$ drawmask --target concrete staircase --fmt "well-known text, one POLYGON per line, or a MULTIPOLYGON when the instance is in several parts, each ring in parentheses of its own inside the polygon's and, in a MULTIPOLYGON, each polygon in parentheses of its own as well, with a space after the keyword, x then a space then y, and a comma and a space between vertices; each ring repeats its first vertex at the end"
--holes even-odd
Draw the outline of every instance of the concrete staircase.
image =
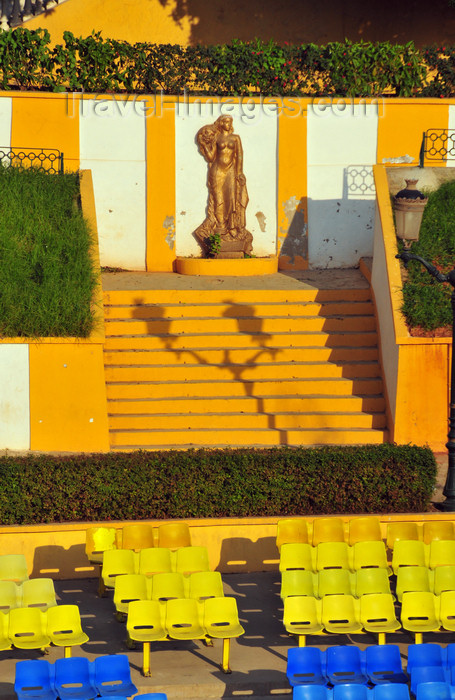
POLYGON ((387 441, 384 397, 378 355, 375 319, 369 289, 215 290, 190 289, 168 290, 105 291, 105 363, 111 448, 115 450, 203 447, 348 444, 381 443, 387 441))

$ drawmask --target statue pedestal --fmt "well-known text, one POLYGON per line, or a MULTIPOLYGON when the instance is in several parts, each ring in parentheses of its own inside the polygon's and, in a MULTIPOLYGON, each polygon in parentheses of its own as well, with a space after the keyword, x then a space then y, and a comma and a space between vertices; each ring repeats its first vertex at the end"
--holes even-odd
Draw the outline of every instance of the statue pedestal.
POLYGON ((201 276, 216 276, 220 277, 229 276, 250 276, 272 274, 278 273, 278 256, 273 256, 266 258, 247 258, 237 259, 215 258, 210 259, 200 258, 189 258, 177 257, 175 264, 175 271, 180 274, 184 275, 201 276))

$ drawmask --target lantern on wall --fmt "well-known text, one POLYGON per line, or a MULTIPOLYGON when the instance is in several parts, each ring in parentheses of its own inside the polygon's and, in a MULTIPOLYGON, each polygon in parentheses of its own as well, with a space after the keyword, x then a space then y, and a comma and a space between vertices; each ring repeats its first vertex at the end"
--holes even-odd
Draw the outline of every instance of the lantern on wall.
POLYGON ((418 180, 414 179, 406 179, 406 188, 398 192, 394 199, 394 206, 396 229, 396 233, 397 237, 403 240, 404 248, 409 248, 411 244, 419 239, 419 233, 424 210, 428 200, 416 187, 418 180))

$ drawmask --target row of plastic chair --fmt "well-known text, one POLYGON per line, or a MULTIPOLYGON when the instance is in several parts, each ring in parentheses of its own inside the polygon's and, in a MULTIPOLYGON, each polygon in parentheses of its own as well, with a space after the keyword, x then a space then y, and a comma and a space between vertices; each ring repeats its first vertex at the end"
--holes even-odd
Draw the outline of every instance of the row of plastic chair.
POLYGON ((46 610, 50 607, 57 605, 55 589, 53 580, 49 578, 37 578, 23 581, 21 584, 17 584, 13 581, 0 581, 0 612, 4 613, 14 608, 21 607, 36 607, 42 610, 46 610))
POLYGON ((413 591, 431 592, 436 595, 440 595, 444 592, 449 591, 455 591, 455 565, 451 566, 442 566, 438 567, 433 570, 426 567, 415 566, 401 567, 397 571, 396 592, 398 600, 401 601, 403 593, 413 591))
MULTIPOLYGON (((64 658, 56 660, 54 664, 42 659, 20 661, 16 663, 15 674, 15 691, 19 700, 56 700, 57 696, 61 700, 90 700, 99 695, 103 697, 114 697, 129 696, 139 692, 132 682, 128 657, 123 654, 96 657, 92 663, 85 657, 64 658)), ((162 695, 155 700, 162 700, 162 695)))
POLYGON ((288 649, 286 674, 291 686, 304 684, 329 685, 335 685, 348 682, 374 685, 386 683, 408 683, 409 679, 408 674, 403 670, 399 645, 387 644, 383 645, 372 645, 363 650, 355 646, 331 646, 325 652, 316 647, 300 647, 288 649))
POLYGON ((112 589, 115 585, 115 579, 119 576, 127 574, 141 574, 150 577, 158 573, 176 572, 186 575, 197 572, 210 570, 208 551, 206 547, 198 546, 191 546, 179 549, 175 552, 165 548, 157 548, 145 549, 137 553, 130 550, 110 550, 105 552, 101 573, 101 577, 104 587, 112 589))
POLYGON ((351 546, 343 542, 327 542, 321 543, 314 547, 304 543, 293 543, 283 544, 281 548, 279 568, 282 571, 293 569, 303 569, 316 572, 326 569, 340 568, 355 571, 364 568, 385 568, 391 575, 392 571, 388 565, 386 548, 382 540, 372 542, 359 542, 351 546))
POLYGON ((281 583, 280 596, 283 601, 286 597, 298 595, 307 595, 322 599, 325 595, 342 594, 350 594, 359 599, 362 595, 377 593, 391 593, 390 582, 388 570, 379 568, 366 568, 353 572, 347 569, 325 569, 315 573, 311 571, 300 569, 283 571, 281 575, 281 583))
MULTIPOLYGON (((354 517, 346 522, 342 519, 337 517, 323 517, 310 520, 302 518, 293 518, 278 520, 276 544, 279 551, 283 543, 308 543, 314 546, 324 542, 345 542, 352 546, 357 542, 366 541, 379 541, 383 539, 380 520, 376 516, 354 517)), ((442 521, 436 520, 426 522, 421 525, 411 521, 396 522, 387 524, 386 544, 389 549, 393 549, 396 542, 400 540, 420 540, 429 545, 434 540, 455 540, 455 534, 454 522, 450 520, 442 521)))
POLYGON ((126 614, 130 603, 135 600, 157 600, 161 602, 175 598, 193 598, 199 601, 212 597, 223 597, 224 593, 221 575, 218 571, 210 571, 206 572, 196 572, 187 577, 177 572, 156 574, 150 577, 140 574, 134 574, 118 576, 115 580, 114 595, 113 600, 117 613, 126 614))
MULTIPOLYGON (((392 683, 375 686, 371 689, 363 685, 348 683, 338 685, 333 688, 327 688, 323 686, 304 685, 296 686, 293 690, 293 700, 409 700, 410 696, 407 684, 392 683)), ((418 700, 430 700, 430 696, 418 696, 418 700)), ((431 697, 431 700, 439 700, 439 695, 431 697)))
POLYGON ((239 621, 236 599, 232 597, 216 597, 199 602, 194 599, 172 599, 162 603, 150 600, 138 601, 133 601, 129 604, 126 626, 129 640, 143 643, 143 676, 150 676, 150 643, 155 641, 176 640, 198 640, 223 639, 223 645, 221 669, 226 673, 230 673, 229 662, 229 640, 244 634, 244 630, 239 621))
POLYGON ((88 641, 88 637, 82 630, 79 609, 77 605, 59 605, 50 608, 46 611, 31 607, 14 608, 7 613, 0 614, 0 651, 15 648, 28 650, 33 649, 45 650, 51 643, 56 646, 64 648, 65 657, 71 656, 71 646, 80 645, 88 641))
POLYGON ((102 563, 104 551, 118 548, 135 550, 136 551, 157 546, 174 549, 191 545, 191 538, 189 526, 184 522, 168 522, 155 527, 148 523, 137 523, 125 525, 121 528, 103 527, 94 527, 86 529, 86 553, 91 563, 102 563))

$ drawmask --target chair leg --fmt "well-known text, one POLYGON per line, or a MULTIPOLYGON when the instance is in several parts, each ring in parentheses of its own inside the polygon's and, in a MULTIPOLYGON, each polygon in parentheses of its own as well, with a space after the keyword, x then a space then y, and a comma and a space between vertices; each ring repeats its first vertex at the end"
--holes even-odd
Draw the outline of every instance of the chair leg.
POLYGON ((231 670, 229 666, 230 646, 230 639, 228 638, 223 639, 222 659, 221 670, 226 674, 230 674, 231 670))
POLYGON ((378 644, 380 645, 384 645, 386 642, 386 635, 384 632, 380 632, 379 634, 378 632, 378 644))
POLYGON ((150 661, 150 642, 143 642, 143 675, 146 677, 151 677, 152 673, 151 674, 150 661))
POLYGON ((301 647, 305 647, 306 645, 306 636, 304 635, 298 635, 298 646, 301 647))
POLYGON ((415 644, 422 644, 423 640, 423 633, 419 632, 415 632, 415 644))
POLYGON ((71 658, 72 654, 72 651, 70 646, 66 646, 65 648, 64 646, 64 658, 71 658))
POLYGON ((101 573, 101 567, 100 570, 98 588, 98 593, 99 597, 106 597, 106 589, 101 573))

